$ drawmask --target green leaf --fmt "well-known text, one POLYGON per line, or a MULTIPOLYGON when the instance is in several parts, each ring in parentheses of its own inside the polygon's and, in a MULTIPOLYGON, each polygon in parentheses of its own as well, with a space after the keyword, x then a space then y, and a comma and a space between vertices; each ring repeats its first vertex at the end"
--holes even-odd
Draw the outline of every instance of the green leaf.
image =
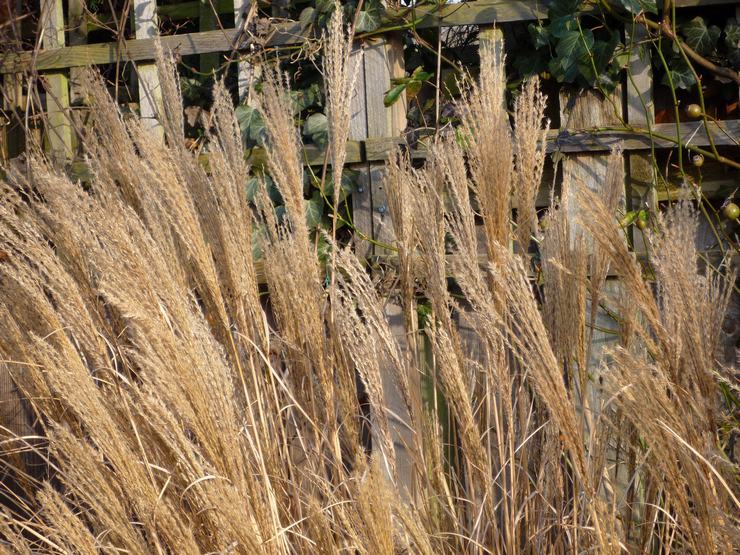
POLYGON ((572 18, 578 15, 581 0, 554 0, 550 5, 548 9, 548 14, 551 21, 560 17, 568 17, 572 18))
POLYGON ((681 56, 675 56, 668 59, 667 64, 669 69, 669 73, 664 73, 660 83, 670 86, 669 74, 673 82, 673 85, 677 88, 688 90, 692 88, 696 83, 693 73, 681 56))
POLYGON ((290 94, 293 107, 294 114, 297 114, 309 108, 322 105, 322 93, 321 86, 317 83, 313 83, 307 88, 296 90, 292 90, 290 94))
POLYGON ((578 32, 577 20, 572 16, 566 16, 553 19, 547 29, 550 36, 554 39, 561 39, 570 32, 578 32))
POLYGON ((528 30, 531 38, 534 44, 535 50, 548 45, 550 41, 550 32, 548 28, 541 25, 535 25, 531 23, 528 26, 528 30))
POLYGON ((375 7, 371 7, 370 9, 366 9, 359 12, 355 29, 355 32, 359 34, 371 32, 379 28, 381 24, 381 10, 375 7))
POLYGON ((328 143, 328 118, 322 113, 314 113, 309 116, 304 123, 303 132, 304 136, 310 137, 313 143, 320 147, 325 147, 328 143))
POLYGON ((427 80, 431 78, 434 74, 429 72, 425 72, 421 66, 415 68, 411 75, 411 79, 417 81, 422 82, 427 80))
POLYGON ((594 64, 598 73, 603 73, 611 62, 615 51, 619 44, 620 34, 616 31, 612 31, 609 41, 596 41, 592 49, 592 53, 594 58, 594 64))
POLYGON ((387 108, 391 106, 396 102, 397 102, 401 95, 407 87, 407 83, 402 83, 395 86, 388 91, 384 97, 384 104, 387 108))
POLYGON ((723 41, 728 51, 727 59, 732 67, 737 70, 740 70, 740 26, 736 19, 730 19, 724 29, 724 39, 723 41))
POLYGON ((726 47, 731 50, 740 49, 740 25, 736 19, 730 19, 725 26, 724 31, 724 42, 726 47))
POLYGON ((680 25, 680 30, 685 39, 686 43, 697 52, 702 55, 708 55, 713 53, 716 48, 718 40, 722 31, 716 25, 707 26, 703 18, 698 16, 687 22, 680 25))
POLYGON ((407 100, 409 101, 416 97, 416 96, 421 89, 423 83, 420 81, 412 80, 406 87, 407 96, 407 100))
MULTIPOLYGON (((340 184, 339 201, 342 202, 351 194, 355 191, 359 176, 359 171, 345 168, 341 177, 340 184)), ((328 170, 324 186, 324 196, 331 202, 333 202, 334 188, 334 178, 332 170, 328 170)))
POLYGON ((243 142, 246 148, 251 148, 259 144, 263 144, 266 132, 263 118, 257 109, 244 105, 236 107, 235 112, 240 129, 243 142))
POLYGON ((254 176, 249 179, 246 184, 246 194, 248 202, 253 203, 256 194, 263 180, 269 197, 273 204, 278 205, 283 204, 283 199, 277 187, 271 177, 267 174, 259 176, 254 176))
POLYGON ((638 211, 628 211, 625 215, 620 222, 620 227, 627 227, 633 223, 637 219, 638 215, 638 211))
POLYGON ((587 29, 582 33, 578 31, 572 31, 565 33, 556 46, 557 57, 552 59, 548 67, 553 76, 560 82, 574 82, 578 76, 585 72, 593 75, 588 54, 589 50, 593 47, 594 39, 592 32, 587 29))
POLYGON ((324 204, 323 199, 318 191, 315 191, 311 199, 306 202, 306 223, 310 230, 319 226, 323 214, 324 204))

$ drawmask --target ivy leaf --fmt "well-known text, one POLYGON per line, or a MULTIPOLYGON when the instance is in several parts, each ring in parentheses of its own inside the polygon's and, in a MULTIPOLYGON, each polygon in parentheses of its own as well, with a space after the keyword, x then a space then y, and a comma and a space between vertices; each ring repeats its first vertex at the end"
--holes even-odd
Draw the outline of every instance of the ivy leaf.
POLYGON ((375 5, 372 5, 358 13, 355 31, 357 34, 372 32, 379 28, 381 24, 381 10, 379 6, 375 5))
POLYGON ((303 135, 311 138, 312 142, 321 148, 328 144, 328 121, 326 116, 322 113, 314 113, 307 118, 304 124, 303 131, 303 135))
POLYGON ((306 203, 306 223, 310 230, 319 226, 323 214, 324 202, 320 194, 317 190, 306 203))
POLYGON ((548 9, 548 15, 551 21, 561 17, 568 17, 572 19, 578 14, 581 0, 554 0, 550 5, 548 9))
POLYGON ((736 19, 730 19, 725 26, 724 31, 724 42, 727 48, 731 50, 740 49, 740 25, 736 19))
POLYGON ((724 29, 724 43, 728 51, 727 57, 730 64, 736 70, 740 69, 740 26, 736 19, 729 20, 724 29))
POLYGON ((714 51, 721 33, 721 30, 716 25, 707 26, 703 18, 698 16, 681 25, 680 30, 689 46, 701 55, 709 55, 714 51))
POLYGON ((384 97, 384 104, 387 108, 391 106, 396 102, 397 102, 401 95, 407 87, 407 83, 400 83, 389 90, 384 97))
POLYGON ((528 26, 528 30, 534 44, 535 50, 548 45, 550 40, 550 32, 548 28, 541 25, 535 25, 530 23, 528 26))
MULTIPOLYGON (((340 180, 340 184, 339 201, 342 202, 351 194, 355 191, 359 176, 359 172, 345 167, 340 180)), ((323 194, 327 198, 333 203, 334 187, 334 179, 333 172, 329 170, 325 181, 323 194)))
POLYGON ((241 133, 242 140, 246 148, 251 148, 259 144, 263 144, 266 132, 264 121, 258 110, 250 106, 243 105, 236 107, 235 112, 241 133))
POLYGON ((578 76, 585 72, 587 81, 590 81, 589 74, 593 75, 589 60, 588 53, 593 47, 594 39, 593 35, 590 30, 586 29, 582 34, 578 31, 572 31, 567 33, 561 38, 556 47, 557 57, 551 60, 549 66, 550 71, 558 82, 574 82, 578 76))
POLYGON ((284 203, 283 199, 276 185, 269 175, 265 175, 259 176, 253 176, 247 181, 246 188, 246 194, 248 202, 254 203, 254 198, 263 180, 268 194, 268 196, 274 205, 280 205, 284 203))
POLYGON ((309 87, 298 90, 292 90, 290 94, 293 107, 294 114, 297 114, 309 108, 322 105, 322 93, 320 85, 317 83, 313 83, 309 87))
POLYGON ((594 58, 594 64, 596 67, 597 71, 601 73, 605 71, 607 67, 611 62, 619 42, 620 37, 618 31, 612 31, 609 41, 596 41, 593 47, 592 51, 594 58))
POLYGON ((681 57, 674 57, 668 60, 669 74, 665 74, 663 76, 661 80, 663 84, 670 86, 669 75, 671 78, 675 87, 687 90, 691 89, 696 83, 693 73, 681 57))
POLYGON ((576 23, 576 19, 571 15, 559 17, 552 20, 547 28, 549 35, 557 39, 561 39, 570 33, 574 32, 578 32, 578 27, 576 23))

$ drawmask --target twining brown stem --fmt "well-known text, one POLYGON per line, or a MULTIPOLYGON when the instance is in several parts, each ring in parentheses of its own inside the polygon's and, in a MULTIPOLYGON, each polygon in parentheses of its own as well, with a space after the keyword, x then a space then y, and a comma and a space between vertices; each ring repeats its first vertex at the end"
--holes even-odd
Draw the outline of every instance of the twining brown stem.
POLYGON ((718 76, 730 79, 740 86, 740 73, 730 68, 721 66, 715 64, 698 53, 678 37, 673 31, 670 19, 666 16, 660 23, 650 20, 642 14, 634 18, 637 22, 650 29, 658 31, 678 45, 690 59, 702 67, 718 76))

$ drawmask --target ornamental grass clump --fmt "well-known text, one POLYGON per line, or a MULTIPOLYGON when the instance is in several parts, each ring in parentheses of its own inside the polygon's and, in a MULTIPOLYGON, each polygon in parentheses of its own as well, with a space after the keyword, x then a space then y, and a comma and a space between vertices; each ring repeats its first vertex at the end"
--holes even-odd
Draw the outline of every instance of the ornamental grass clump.
MULTIPOLYGON (((165 143, 119 112, 99 75, 85 76, 92 121, 84 141, 89 178, 83 185, 73 180, 33 151, 24 167, 10 167, 0 189, 0 370, 16 390, 13 404, 21 418, 3 423, 1 547, 7 553, 552 553, 581 552, 729 553, 738 542, 738 467, 720 449, 718 429, 732 424, 720 392, 733 392, 732 373, 714 358, 733 277, 700 272, 694 240, 698 216, 687 203, 671 208, 648 234, 654 280, 648 281, 626 242, 617 215, 622 174, 619 152, 614 154, 602 195, 565 176, 561 194, 548 210, 546 230, 538 225, 534 204, 544 164, 545 101, 534 81, 517 100, 512 129, 504 104, 503 64, 494 51, 482 44, 480 82, 470 88, 457 134, 437 137, 423 168, 395 153, 387 165, 387 189, 396 238, 398 287, 389 295, 349 247, 328 236, 332 279, 328 282, 306 227, 300 138, 289 115, 289 90, 280 72, 267 70, 258 102, 266 124, 267 169, 285 202, 285 215, 278 218, 263 186, 249 205, 243 185, 249 172, 230 98, 222 85, 215 85, 206 170, 183 144, 182 108, 174 64, 161 52, 157 64, 165 100, 165 143), (599 305, 617 315, 613 347, 599 354, 590 350, 599 305), (532 277, 531 242, 540 251, 541 278, 532 277), (387 318, 398 305, 403 332, 387 318), (430 384, 432 401, 422 402, 421 383, 430 384), (422 327, 416 317, 422 300, 428 308, 422 327), (511 217, 511 198, 518 204, 516 226, 511 217)), ((327 61, 331 107, 330 159, 341 165, 346 134, 346 92, 354 71, 346 58, 327 61)), ((349 56, 343 25, 333 22, 327 57, 349 56)))

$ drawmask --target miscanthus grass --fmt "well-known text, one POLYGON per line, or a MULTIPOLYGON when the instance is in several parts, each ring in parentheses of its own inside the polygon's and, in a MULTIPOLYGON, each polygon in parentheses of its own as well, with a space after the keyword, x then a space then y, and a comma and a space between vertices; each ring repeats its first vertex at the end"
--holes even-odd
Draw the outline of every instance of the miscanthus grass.
MULTIPOLYGON (((221 84, 215 87, 207 171, 183 144, 182 108, 174 66, 161 54, 157 63, 166 104, 164 144, 119 113, 99 76, 86 77, 92 121, 84 141, 90 179, 77 183, 33 152, 24 168, 10 168, 0 187, 0 351, 3 389, 1 549, 9 553, 622 553, 730 553, 738 543, 738 468, 720 449, 718 430, 731 424, 720 391, 733 393, 732 373, 714 358, 733 279, 699 271, 694 238, 699 217, 687 203, 670 208, 648 235, 654 279, 648 282, 626 243, 616 215, 623 176, 618 152, 599 196, 565 176, 561 195, 550 207, 543 232, 533 207, 544 164, 545 101, 535 80, 525 85, 511 123, 504 107, 503 65, 494 52, 482 46, 480 81, 470 87, 457 136, 440 136, 420 169, 398 154, 388 162, 387 187, 396 237, 398 294, 389 300, 350 248, 331 243, 332 284, 328 288, 305 223, 300 139, 289 116, 289 93, 281 73, 267 70, 258 102, 266 122, 268 169, 285 202, 285 218, 277 219, 265 191, 249 206, 243 186, 248 172, 230 99, 221 84), (608 352, 594 353, 590 347, 599 304, 617 314, 617 340, 608 352), (447 419, 421 401, 420 381, 432 381, 436 405, 445 405, 447 419), (530 241, 539 244, 541 277, 531 280, 530 241), (400 303, 404 334, 388 323, 388 304, 400 303), (431 308, 420 332, 416 304, 423 297, 431 308), (607 287, 606 275, 618 276, 618 287, 607 287), (511 221, 511 198, 516 200, 518 218, 511 221), (582 207, 574 217, 567 208, 574 201, 582 207), (256 262, 252 243, 264 254, 256 262)), ((341 20, 332 21, 326 56, 332 163, 342 165, 353 70, 341 20)))

